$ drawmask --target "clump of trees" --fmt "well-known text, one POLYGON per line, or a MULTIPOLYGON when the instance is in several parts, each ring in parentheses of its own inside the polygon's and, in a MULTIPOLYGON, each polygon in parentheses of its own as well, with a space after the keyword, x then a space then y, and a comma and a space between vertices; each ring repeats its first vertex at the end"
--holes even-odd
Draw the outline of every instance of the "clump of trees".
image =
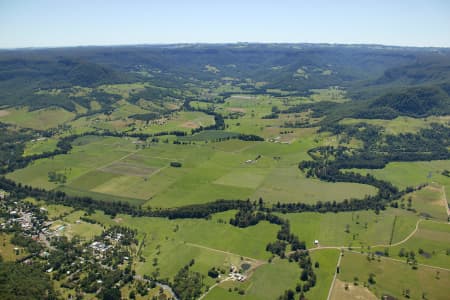
POLYGON ((190 267, 196 262, 192 261, 189 264, 180 269, 176 275, 175 275, 172 287, 177 297, 181 299, 192 300, 196 299, 200 296, 202 292, 204 276, 197 272, 191 271, 190 267))

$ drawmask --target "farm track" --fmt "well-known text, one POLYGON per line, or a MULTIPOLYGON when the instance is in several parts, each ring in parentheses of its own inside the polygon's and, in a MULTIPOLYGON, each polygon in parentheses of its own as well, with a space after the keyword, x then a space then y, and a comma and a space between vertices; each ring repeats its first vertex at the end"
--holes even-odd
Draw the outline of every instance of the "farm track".
POLYGON ((123 160, 141 151, 141 149, 139 149, 134 151, 133 151, 118 159, 108 163, 102 166, 98 167, 95 168, 91 170, 101 170, 107 167, 123 160))
POLYGON ((341 254, 340 252, 339 257, 334 274, 332 282, 330 286, 327 298, 327 300, 330 300, 335 283, 337 275, 337 269, 340 265, 341 260, 342 256, 342 252, 341 254))
MULTIPOLYGON (((436 269, 450 272, 450 269, 442 267, 435 266, 426 264, 422 264, 418 263, 417 265, 419 266, 426 267, 434 269, 436 269)), ((405 263, 405 261, 403 260, 393 258, 382 256, 381 259, 389 260, 398 262, 403 263, 405 263)), ((363 255, 363 253, 357 251, 345 250, 352 253, 359 254, 363 255)))
POLYGON ((225 279, 221 280, 221 281, 216 283, 209 288, 205 293, 198 298, 198 300, 200 300, 207 296, 208 293, 217 286, 224 282, 231 280, 231 277, 226 277, 225 279))
MULTIPOLYGON (((266 262, 265 261, 249 257, 244 256, 234 253, 201 245, 193 243, 187 242, 186 241, 185 245, 200 248, 207 250, 216 252, 229 255, 239 256, 247 260, 249 260, 253 262, 252 266, 248 271, 248 273, 247 278, 252 277, 251 276, 256 269, 262 265, 266 264, 266 262)), ((211 290, 226 281, 232 280, 231 279, 231 277, 226 277, 226 278, 217 283, 216 283, 209 288, 205 293, 198 298, 198 300, 200 300, 204 298, 211 290)))
MULTIPOLYGON (((417 232, 419 228, 419 224, 424 220, 420 218, 416 223, 415 229, 406 237, 402 240, 396 243, 388 245, 380 244, 382 245, 374 245, 370 247, 393 247, 398 246, 408 241, 417 232)), ((309 249, 307 251, 315 251, 325 249, 335 249, 343 251, 347 251, 352 253, 361 254, 363 253, 357 251, 351 250, 345 250, 346 246, 319 246, 315 248, 309 249)), ((342 253, 340 253, 332 283, 331 283, 328 295, 327 300, 331 300, 330 299, 335 282, 337 274, 337 268, 340 264, 342 253)), ((450 272, 450 269, 431 265, 423 264, 418 263, 417 265, 420 266, 450 272)), ((380 258, 382 259, 404 263, 406 262, 403 260, 387 257, 384 256, 380 258)), ((352 247, 357 249, 361 249, 363 247, 352 247)), ((443 222, 433 221, 439 223, 443 222)))
MULTIPOLYGON (((450 210, 448 201, 446 195, 445 186, 443 185, 442 184, 440 189, 433 187, 430 186, 431 189, 439 192, 442 194, 442 198, 441 199, 443 203, 442 203, 445 208, 449 222, 450 220, 450 210)), ((434 181, 433 183, 435 183, 434 181)))
POLYGON ((185 242, 185 245, 205 249, 207 250, 216 252, 229 255, 233 255, 237 256, 242 257, 245 259, 250 260, 256 263, 259 263, 258 266, 266 263, 265 261, 259 260, 254 258, 243 256, 239 254, 214 248, 209 247, 198 244, 187 242, 185 242))
POLYGON ((446 209, 447 213, 448 219, 450 219, 450 210, 448 202, 446 195, 445 186, 442 186, 442 192, 443 198, 442 196, 443 203, 446 209))
MULTIPOLYGON (((402 240, 396 243, 392 244, 382 244, 372 245, 369 247, 394 247, 402 244, 409 240, 418 230, 420 222, 424 220, 423 219, 419 219, 416 223, 414 230, 406 237, 402 240)), ((308 249, 308 251, 315 251, 325 249, 337 249, 339 250, 347 248, 347 246, 319 246, 317 247, 308 249)), ((356 246, 351 248, 360 249, 363 247, 359 246, 356 246)))

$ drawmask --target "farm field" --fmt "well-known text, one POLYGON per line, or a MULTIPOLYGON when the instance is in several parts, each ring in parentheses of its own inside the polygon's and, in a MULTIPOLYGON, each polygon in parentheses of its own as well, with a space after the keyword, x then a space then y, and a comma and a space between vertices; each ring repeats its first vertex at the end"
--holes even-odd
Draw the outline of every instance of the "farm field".
POLYGON ((28 111, 28 108, 25 107, 21 108, 15 108, 6 110, 2 110, 2 113, 0 113, 0 121, 6 123, 13 124, 21 127, 30 128, 41 130, 58 127, 57 126, 69 121, 75 116, 75 114, 60 108, 55 108, 55 107, 43 109, 32 111, 28 111))
POLYGON ((46 139, 36 140, 36 139, 27 143, 23 154, 25 156, 33 155, 37 154, 41 154, 45 152, 50 152, 56 149, 57 141, 58 143, 57 139, 46 139))
POLYGON ((370 290, 363 286, 359 285, 352 285, 354 284, 344 282, 338 279, 336 279, 332 292, 330 299, 335 300, 345 299, 352 300, 376 300, 378 299, 370 290))
POLYGON ((351 285, 357 276, 359 285, 367 284, 369 288, 378 298, 384 295, 390 295, 401 299, 407 289, 411 299, 422 299, 422 295, 425 293, 426 297, 430 299, 447 299, 447 293, 450 282, 450 271, 439 270, 439 279, 435 278, 437 270, 433 268, 422 266, 415 270, 405 263, 382 258, 380 261, 368 261, 365 255, 354 253, 345 252, 341 262, 338 278, 342 281, 347 282, 351 285), (370 273, 374 274, 375 284, 368 284, 368 280, 370 273))
POLYGON ((8 178, 37 187, 49 189, 60 189, 70 194, 105 199, 126 201, 156 207, 172 207, 197 203, 205 203, 220 199, 257 199, 261 196, 267 203, 288 202, 297 202, 314 203, 319 200, 324 201, 342 200, 351 197, 361 197, 375 193, 376 189, 370 186, 351 183, 329 183, 306 178, 295 165, 307 156, 305 152, 310 143, 309 139, 290 145, 229 141, 214 143, 200 143, 195 145, 143 144, 134 139, 106 137, 85 136, 74 141, 74 149, 70 154, 39 160, 28 167, 8 174, 8 178), (66 176, 66 182, 50 182, 48 176, 51 171, 66 176), (183 166, 179 168, 168 167, 172 161, 181 162, 183 166))
POLYGON ((314 213, 286 214, 286 218, 290 221, 293 231, 306 241, 307 247, 314 247, 314 241, 318 240, 321 246, 353 247, 370 246, 380 244, 389 244, 390 242, 395 243, 400 241, 409 235, 414 229, 419 218, 411 213, 398 209, 389 209, 382 212, 378 215, 371 211, 346 212, 338 213, 314 213))
POLYGON ((423 161, 415 162, 394 162, 387 164, 385 168, 372 170, 367 169, 355 170, 363 174, 369 173, 378 178, 388 180, 400 188, 404 188, 408 186, 416 186, 425 183, 429 183, 436 182, 446 186, 448 190, 450 186, 450 178, 441 175, 441 172, 445 169, 450 169, 450 160, 437 160, 428 162, 423 161))
POLYGON ((319 263, 318 268, 315 268, 314 270, 318 277, 317 284, 318 285, 306 293, 306 297, 313 299, 327 299, 329 289, 332 283, 333 277, 336 267, 340 253, 340 251, 335 249, 326 249, 322 250, 316 251, 311 251, 311 258, 314 266, 316 262, 319 263))
POLYGON ((344 119, 340 122, 343 124, 354 124, 364 122, 369 124, 383 127, 385 131, 384 134, 416 133, 423 128, 429 128, 431 123, 447 124, 450 120, 449 116, 431 116, 425 119, 406 117, 398 117, 392 120, 370 119, 351 119, 353 118, 344 119))
POLYGON ((450 225, 447 223, 443 223, 432 221, 422 221, 419 225, 418 230, 406 242, 389 249, 389 252, 391 257, 405 261, 405 257, 400 255, 401 250, 409 252, 413 251, 418 262, 418 263, 450 269, 448 241, 450 237, 450 225))
POLYGON ((247 282, 243 283, 228 282, 224 282, 210 291, 204 299, 256 299, 274 299, 286 289, 291 288, 297 283, 300 271, 299 267, 294 263, 290 263, 285 260, 276 260, 272 263, 263 265, 257 269, 247 282), (239 289, 243 291, 243 296, 238 293, 239 289))

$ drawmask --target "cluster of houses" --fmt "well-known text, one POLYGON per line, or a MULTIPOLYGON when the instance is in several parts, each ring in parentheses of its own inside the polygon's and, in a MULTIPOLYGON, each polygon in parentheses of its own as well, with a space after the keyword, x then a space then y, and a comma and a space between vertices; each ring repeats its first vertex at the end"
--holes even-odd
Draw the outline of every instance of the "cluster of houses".
POLYGON ((40 137, 42 138, 32 139, 31 142, 45 141, 47 139, 44 137, 40 137))
POLYGON ((14 208, 9 211, 9 218, 4 222, 0 224, 0 229, 4 229, 15 224, 17 224, 21 227, 24 232, 32 232, 36 222, 36 217, 32 214, 34 213, 26 211, 19 208, 14 208))
POLYGON ((232 265, 231 266, 229 276, 232 280, 241 282, 246 280, 246 276, 240 273, 239 272, 236 266, 232 265))
POLYGON ((276 136, 278 137, 271 138, 267 141, 274 143, 288 144, 292 144, 291 143, 290 141, 281 141, 281 137, 280 136, 276 136))
POLYGON ((112 249, 114 247, 111 245, 106 245, 105 243, 98 241, 94 241, 96 242, 91 243, 89 247, 93 249, 93 254, 99 256, 99 257, 103 257, 106 255, 108 251, 112 249))

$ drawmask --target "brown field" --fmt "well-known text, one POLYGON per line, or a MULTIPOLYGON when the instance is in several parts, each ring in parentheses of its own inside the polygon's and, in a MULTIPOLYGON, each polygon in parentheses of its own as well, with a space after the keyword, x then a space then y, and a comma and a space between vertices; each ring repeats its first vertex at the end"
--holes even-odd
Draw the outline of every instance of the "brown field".
POLYGON ((119 162, 117 162, 100 169, 102 171, 114 174, 125 175, 133 176, 144 177, 149 175, 157 170, 157 168, 153 168, 136 165, 127 163, 119 162))
POLYGON ((10 114, 10 112, 6 110, 0 110, 0 117, 2 117, 6 116, 10 114))
POLYGON ((340 280, 336 279, 330 299, 333 300, 344 300, 342 299, 351 300, 374 300, 379 299, 375 295, 366 288, 360 285, 356 286, 352 283, 347 283, 340 280), (348 286, 347 291, 345 288, 346 283, 348 286))
POLYGON ((244 113, 247 111, 243 108, 231 107, 226 109, 232 112, 237 112, 244 113))
POLYGON ((188 121, 184 123, 181 126, 181 127, 186 128, 194 129, 199 127, 200 126, 196 123, 192 121, 188 121))

